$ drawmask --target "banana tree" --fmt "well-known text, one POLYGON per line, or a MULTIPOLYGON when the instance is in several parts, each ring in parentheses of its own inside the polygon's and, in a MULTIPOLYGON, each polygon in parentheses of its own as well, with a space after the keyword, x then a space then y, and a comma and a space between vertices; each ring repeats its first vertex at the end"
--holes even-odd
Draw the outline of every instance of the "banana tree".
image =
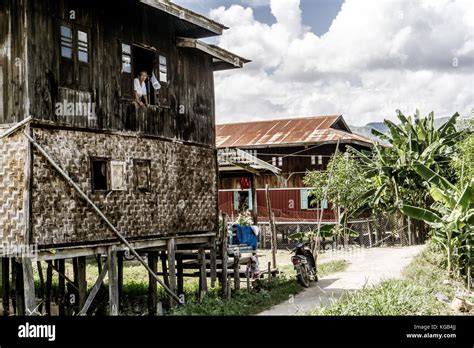
POLYGON ((372 153, 353 150, 361 160, 368 177, 373 181, 375 189, 371 188, 371 193, 356 213, 359 213, 365 209, 377 209, 391 213, 397 211, 401 202, 415 206, 420 206, 427 209, 433 201, 431 197, 426 195, 426 189, 423 181, 416 173, 414 169, 414 163, 421 163, 427 167, 433 169, 448 177, 451 170, 447 160, 452 157, 455 150, 455 144, 467 135, 467 131, 457 131, 455 125, 459 114, 455 113, 452 117, 439 128, 434 128, 434 114, 430 113, 427 118, 420 117, 418 110, 413 118, 404 116, 401 112, 397 110, 397 116, 400 122, 396 124, 388 120, 384 122, 388 129, 387 135, 373 129, 373 134, 378 136, 388 145, 375 144, 372 153))
POLYGON ((469 268, 472 257, 471 251, 474 241, 474 180, 467 184, 461 189, 452 184, 445 178, 435 172, 420 162, 414 164, 414 170, 430 187, 430 194, 434 201, 430 208, 417 207, 407 204, 401 203, 399 207, 402 213, 415 219, 423 221, 433 228, 432 240, 443 246, 446 252, 447 260, 447 269, 449 277, 452 277, 454 264, 459 269, 465 266, 469 268))

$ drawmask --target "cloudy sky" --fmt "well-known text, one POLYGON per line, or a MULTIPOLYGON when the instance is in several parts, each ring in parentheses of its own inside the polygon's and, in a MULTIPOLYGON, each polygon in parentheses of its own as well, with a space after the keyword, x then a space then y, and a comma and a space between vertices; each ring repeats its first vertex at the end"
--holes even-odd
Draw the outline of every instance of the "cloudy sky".
POLYGON ((394 119, 396 108, 407 114, 413 113, 418 108, 423 113, 434 111, 437 117, 451 116, 456 110, 465 116, 474 116, 474 2, 469 0, 219 0, 175 0, 175 2, 207 16, 230 27, 217 41, 220 46, 253 61, 243 69, 215 73, 217 123, 299 116, 343 114, 349 124, 358 125, 380 121, 386 118, 394 119))

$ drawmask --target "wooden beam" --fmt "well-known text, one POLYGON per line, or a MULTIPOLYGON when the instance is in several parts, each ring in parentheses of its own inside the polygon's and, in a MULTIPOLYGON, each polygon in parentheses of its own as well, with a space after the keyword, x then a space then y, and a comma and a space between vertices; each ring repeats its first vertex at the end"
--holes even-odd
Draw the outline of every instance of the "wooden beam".
POLYGON ((78 314, 80 316, 86 315, 94 299, 99 291, 108 270, 108 265, 106 264, 102 269, 97 280, 96 281, 84 304, 84 305, 81 310, 78 314))
POLYGON ((9 282, 10 269, 9 265, 10 259, 6 257, 2 257, 2 293, 3 315, 7 317, 10 313, 10 308, 9 310, 10 305, 9 301, 10 295, 10 280, 9 282))
POLYGON ((108 255, 107 260, 108 269, 109 289, 109 316, 117 316, 119 313, 119 307, 118 284, 118 276, 117 253, 115 247, 110 247, 107 254, 108 255))
MULTIPOLYGON (((157 288, 157 283, 154 277, 149 274, 148 295, 148 314, 152 316, 157 315, 157 303, 158 299, 157 288)), ((157 272, 158 256, 157 252, 152 251, 147 253, 147 257, 148 265, 156 275, 157 272)))
MULTIPOLYGON (((175 243, 175 239, 171 237, 168 241, 167 246, 168 259, 169 277, 169 281, 170 283, 169 288, 175 295, 176 293, 176 277, 175 256, 175 250, 176 248, 175 243)), ((170 298, 170 306, 173 307, 176 303, 177 302, 173 299, 175 298, 170 298)))

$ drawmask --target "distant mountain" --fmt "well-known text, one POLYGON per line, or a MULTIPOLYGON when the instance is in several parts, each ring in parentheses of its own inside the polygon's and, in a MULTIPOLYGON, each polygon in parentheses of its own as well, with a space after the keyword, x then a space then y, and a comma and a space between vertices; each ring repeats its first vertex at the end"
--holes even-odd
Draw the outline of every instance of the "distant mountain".
MULTIPOLYGON (((355 133, 363 135, 372 139, 379 140, 381 140, 380 139, 372 134, 371 129, 375 129, 385 134, 386 133, 388 132, 388 128, 386 126, 383 122, 371 122, 364 126, 353 126, 349 125, 349 126, 353 133, 355 133)), ((444 117, 435 119, 434 121, 434 125, 437 129, 439 127, 447 121, 450 117, 444 117)))

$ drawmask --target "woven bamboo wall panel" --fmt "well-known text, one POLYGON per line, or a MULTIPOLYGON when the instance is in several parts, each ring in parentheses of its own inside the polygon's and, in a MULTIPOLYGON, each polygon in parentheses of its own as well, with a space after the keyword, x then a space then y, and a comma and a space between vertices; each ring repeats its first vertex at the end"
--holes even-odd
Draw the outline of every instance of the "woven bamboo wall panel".
POLYGON ((15 247, 23 244, 24 242, 26 224, 24 208, 24 204, 26 192, 25 173, 27 146, 27 139, 19 132, 3 139, 0 139, 0 241, 3 247, 15 247))
MULTIPOLYGON (((213 150, 209 149, 152 139, 119 135, 51 129, 42 129, 34 128, 35 139, 50 155, 87 194, 119 230, 128 238, 135 238, 182 233, 200 233, 214 230, 217 213, 216 167, 213 150), (107 158, 111 160, 125 162, 125 191, 93 192, 91 178, 91 157, 107 158), (150 189, 146 192, 136 189, 134 160, 150 160, 150 189)), ((38 245, 71 244, 98 242, 116 238, 94 212, 44 158, 36 149, 34 155, 32 205, 33 215, 33 239, 38 245)))

